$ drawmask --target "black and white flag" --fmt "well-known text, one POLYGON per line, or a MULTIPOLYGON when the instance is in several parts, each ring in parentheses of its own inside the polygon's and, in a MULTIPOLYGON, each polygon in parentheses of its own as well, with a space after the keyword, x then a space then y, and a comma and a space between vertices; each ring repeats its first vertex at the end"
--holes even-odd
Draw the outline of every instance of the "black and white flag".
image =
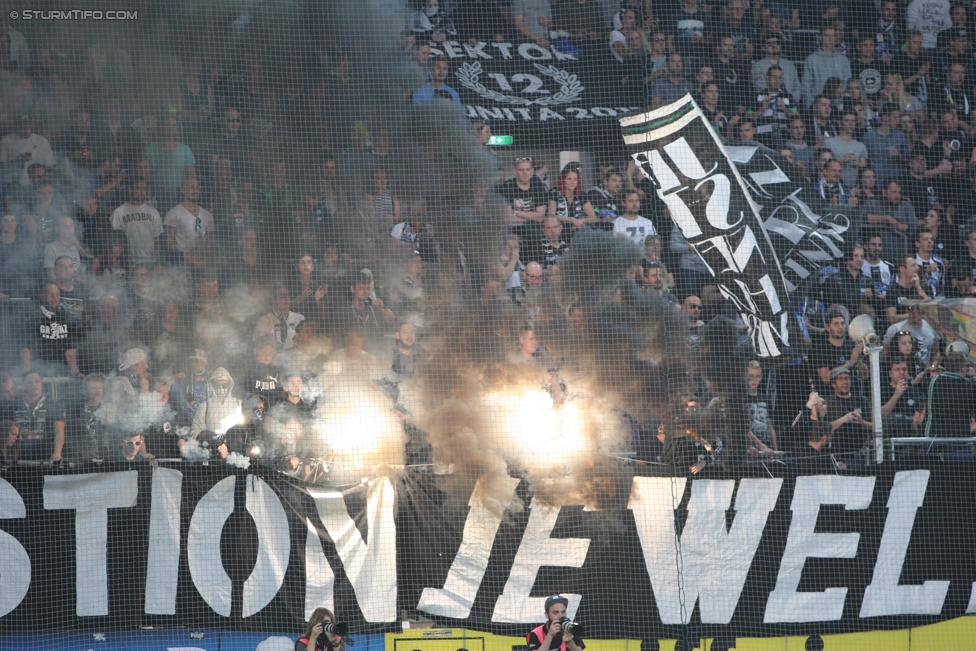
POLYGON ((727 148, 689 94, 673 104, 620 120, 625 145, 644 175, 651 180, 680 232, 707 266, 722 295, 732 302, 743 322, 747 325, 756 351, 762 357, 782 356, 789 347, 790 294, 825 264, 843 257, 844 234, 851 228, 851 218, 841 210, 822 216, 800 198, 801 190, 784 171, 779 154, 758 144, 743 143, 727 148))

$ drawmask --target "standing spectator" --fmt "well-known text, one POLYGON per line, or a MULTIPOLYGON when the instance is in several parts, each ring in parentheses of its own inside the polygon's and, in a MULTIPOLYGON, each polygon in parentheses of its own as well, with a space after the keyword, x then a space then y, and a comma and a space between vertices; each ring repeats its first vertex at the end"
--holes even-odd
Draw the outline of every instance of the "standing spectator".
POLYGON ((927 413, 928 417, 925 423, 925 437, 963 437, 972 436, 974 411, 976 404, 976 385, 969 377, 972 371, 967 355, 952 352, 946 355, 944 362, 946 371, 932 378, 928 393, 927 413))
POLYGON ((178 379, 173 382, 170 388, 170 394, 173 408, 176 413, 177 422, 180 426, 189 427, 193 421, 196 412, 199 407, 208 397, 209 387, 208 381, 210 377, 207 352, 202 349, 195 349, 188 357, 188 367, 185 372, 185 379, 178 379))
POLYGON ((776 433, 772 417, 772 406, 765 391, 761 390, 763 371, 760 364, 757 360, 753 360, 748 363, 746 371, 747 387, 745 402, 750 418, 750 438, 759 450, 765 452, 773 452, 779 449, 776 433))
POLYGON ((512 7, 512 16, 516 30, 523 39, 535 42, 539 46, 545 49, 549 47, 550 32, 553 27, 553 20, 550 0, 514 0, 512 7))
MULTIPOLYGON (((892 60, 892 72, 899 74, 904 85, 904 89, 912 96, 914 96, 923 106, 928 98, 929 75, 932 65, 930 58, 923 45, 923 36, 918 30, 908 30, 905 47, 892 60)), ((937 3, 948 0, 932 0, 937 3)))
POLYGON ((921 281, 928 295, 933 298, 945 297, 947 264, 943 257, 935 253, 935 234, 930 230, 926 228, 918 231, 915 238, 916 262, 919 266, 921 281))
POLYGON ((711 36, 710 20, 705 8, 695 0, 683 0, 681 6, 677 8, 668 20, 669 32, 674 36, 675 49, 686 56, 698 59, 705 53, 711 36))
POLYGON ((813 147, 807 144, 805 140, 806 126, 805 122, 799 117, 791 117, 788 130, 789 137, 784 147, 792 153, 793 162, 804 175, 808 176, 816 171, 815 151, 813 147))
POLYGON ((40 288, 38 310, 41 314, 31 314, 31 323, 24 329, 25 337, 20 353, 22 368, 26 371, 45 365, 56 375, 64 375, 67 370, 73 376, 79 376, 77 344, 84 332, 78 332, 76 327, 70 324, 70 320, 60 304, 60 290, 56 284, 46 284, 40 288))
POLYGON ((860 312, 859 307, 861 303, 872 298, 871 278, 861 273, 865 261, 863 248, 855 245, 852 252, 839 272, 828 277, 824 285, 824 293, 826 302, 831 305, 836 304, 844 305, 851 313, 860 312))
POLYGON ((878 7, 878 19, 876 24, 875 39, 884 60, 890 61, 899 50, 904 41, 903 30, 897 16, 898 10, 898 4, 893 0, 882 0, 878 7))
POLYGON ((619 236, 625 237, 643 248, 645 237, 658 234, 652 222, 638 214, 641 206, 640 196, 637 191, 629 190, 623 194, 623 214, 613 221, 613 234, 619 236))
POLYGON ((885 244, 885 250, 890 252, 894 257, 905 251, 905 234, 916 228, 917 220, 915 212, 911 202, 902 198, 901 184, 895 180, 889 180, 882 191, 882 200, 874 199, 867 201, 864 208, 868 223, 884 229, 886 235, 885 244))
POLYGON ((64 458, 75 463, 85 463, 97 458, 104 458, 107 433, 95 413, 102 405, 105 376, 101 373, 92 373, 83 378, 82 399, 67 407, 65 420, 66 424, 66 443, 64 451, 64 458))
POLYGON ((763 141, 770 146, 775 146, 783 141, 787 128, 787 124, 791 117, 797 115, 798 103, 783 87, 784 75, 783 69, 776 64, 767 68, 767 82, 765 90, 757 97, 755 108, 756 114, 760 122, 757 133, 763 137, 763 141))
POLYGON ((754 41, 756 34, 755 27, 750 19, 746 17, 746 0, 730 0, 727 6, 727 15, 720 27, 719 32, 721 36, 730 35, 733 39, 733 44, 739 58, 747 61, 751 60, 754 50, 754 41))
POLYGON ((923 317, 921 311, 917 305, 907 306, 907 319, 892 323, 884 334, 883 342, 886 347, 891 345, 894 338, 906 332, 910 334, 914 342, 918 357, 924 367, 938 364, 942 358, 939 344, 941 337, 923 317))
POLYGON ((271 311, 260 318, 257 322, 253 335, 254 339, 267 335, 271 336, 278 351, 290 350, 296 345, 294 340, 297 326, 306 318, 302 315, 291 311, 291 299, 289 287, 283 284, 275 289, 272 307, 271 311))
POLYGON ((711 62, 715 80, 719 84, 720 94, 727 108, 733 108, 744 113, 745 107, 751 103, 751 83, 749 79, 749 69, 745 67, 744 62, 739 58, 732 36, 723 36, 717 41, 714 59, 711 62))
POLYGON ((867 368, 861 360, 863 344, 859 342, 855 343, 848 335, 848 320, 845 307, 838 305, 831 305, 827 312, 825 332, 814 337, 813 349, 810 356, 811 363, 824 387, 831 385, 832 371, 838 367, 844 367, 848 372, 856 369, 860 377, 867 377, 867 368))
POLYGON ((197 203, 200 197, 200 183, 196 177, 189 177, 183 180, 181 188, 182 194, 182 201, 171 209, 167 214, 163 223, 164 239, 167 248, 180 253, 184 253, 192 250, 199 245, 207 241, 214 229, 214 221, 212 213, 202 207, 197 203))
POLYGON ((667 73, 665 77, 655 82, 651 91, 652 106, 656 107, 676 101, 685 95, 694 92, 691 84, 682 77, 683 64, 681 55, 677 53, 670 53, 667 58, 667 73))
POLYGON ((869 153, 865 145, 853 137, 858 121, 858 115, 853 111, 845 111, 842 117, 840 125, 840 131, 838 135, 825 141, 824 147, 832 152, 835 158, 842 166, 840 178, 847 187, 853 187, 857 182, 859 170, 866 168, 868 164, 868 157, 869 153))
POLYGON ((976 226, 969 226, 966 231, 965 241, 966 255, 954 260, 950 271, 950 275, 956 295, 966 297, 972 297, 976 292, 976 226))
POLYGON ((59 163, 59 170, 65 179, 72 185, 80 185, 91 172, 101 158, 101 153, 97 149, 97 144, 90 135, 91 123, 90 114, 87 109, 76 107, 70 112, 70 126, 68 131, 60 135, 52 144, 52 149, 56 152, 59 163))
POLYGON ((594 224, 599 220, 589 199, 582 193, 579 163, 570 163, 563 168, 557 181, 557 187, 550 200, 548 214, 553 215, 562 223, 571 225, 570 236, 586 226, 594 224))
POLYGON ((887 436, 918 436, 925 420, 925 397, 919 389, 911 385, 907 360, 901 356, 893 358, 887 366, 889 382, 882 387, 882 404, 883 430, 887 436))
POLYGON ((547 269, 558 263, 560 257, 569 251, 569 246, 566 240, 562 238, 563 226, 556 216, 547 216, 543 221, 543 237, 539 246, 539 253, 535 257, 535 261, 539 261, 543 269, 547 269))
POLYGON ((934 51, 936 47, 939 33, 950 28, 952 24, 950 16, 950 0, 913 0, 907 7, 906 21, 909 41, 913 38, 912 32, 917 30, 922 38, 922 45, 925 49, 934 51))
POLYGON ((814 189, 820 197, 832 205, 857 205, 857 199, 851 196, 850 190, 841 182, 842 166, 839 161, 833 159, 826 162, 814 189))
POLYGON ((443 98, 455 104, 460 104, 460 98, 456 90, 445 83, 450 71, 450 62, 445 56, 433 58, 430 70, 430 80, 419 88, 413 94, 413 104, 424 104, 432 101, 436 98, 443 98))
POLYGON ((177 203, 182 182, 186 177, 195 175, 196 160, 193 153, 188 146, 177 140, 177 136, 179 132, 179 124, 176 118, 168 116, 162 119, 159 136, 156 142, 147 146, 143 153, 150 161, 166 193, 164 208, 169 208, 177 203))
POLYGON ((827 420, 830 421, 833 432, 831 450, 842 453, 848 453, 860 450, 867 440, 868 431, 871 427, 872 420, 869 413, 870 407, 867 401, 860 397, 853 395, 851 389, 852 381, 850 368, 839 366, 830 371, 830 384, 833 391, 827 398, 827 420))
POLYGON ((509 204, 508 212, 509 220, 517 234, 525 241, 534 241, 539 235, 539 226, 547 211, 549 200, 549 192, 540 179, 535 175, 532 157, 520 157, 515 160, 514 172, 516 176, 503 182, 498 186, 498 192, 509 204))
POLYGON ((876 54, 876 39, 869 34, 862 34, 857 43, 857 55, 851 62, 852 79, 856 79, 861 83, 865 97, 869 101, 875 101, 882 88, 884 75, 890 65, 876 54))
POLYGON ((55 261, 63 256, 70 259, 75 271, 80 274, 85 271, 82 265, 82 259, 93 261, 91 273, 97 273, 98 269, 97 260, 81 245, 76 236, 76 225, 73 217, 65 216, 58 219, 55 224, 55 239, 45 246, 43 267, 46 271, 48 280, 54 280, 55 274, 55 261))
POLYGON ((128 200, 112 212, 111 221, 112 229, 124 231, 129 244, 130 254, 134 260, 150 260, 154 258, 156 239, 164 232, 161 218, 158 211, 146 202, 146 181, 134 179, 129 186, 128 195, 128 200))
POLYGON ((751 77, 754 88, 758 93, 767 89, 767 82, 766 75, 770 67, 777 66, 781 69, 783 86, 792 98, 799 97, 802 90, 795 64, 781 56, 782 42, 778 36, 768 36, 763 46, 764 58, 754 61, 751 67, 751 77))
POLYGON ((34 164, 40 164, 49 169, 53 168, 57 163, 49 141, 42 136, 33 132, 33 120, 30 114, 24 113, 17 116, 16 131, 5 136, 0 141, 0 163, 3 167, 3 176, 7 184, 14 187, 18 185, 25 186, 31 185, 27 172, 29 167, 34 164))
POLYGON ((35 244, 28 238, 18 233, 19 220, 12 214, 5 214, 0 220, 0 301, 12 297, 22 298, 31 296, 37 281, 36 275, 37 265, 37 252, 35 244))
POLYGON ((833 118, 833 107, 830 98, 823 95, 818 95, 813 102, 811 123, 813 139, 816 142, 815 147, 820 148, 828 139, 839 135, 839 130, 833 118))
POLYGON ((844 55, 836 52, 837 38, 837 30, 832 27, 824 27, 820 34, 820 49, 809 55, 804 62, 804 69, 802 82, 804 102, 807 107, 811 106, 818 95, 822 93, 828 79, 837 78, 844 82, 851 78, 851 69, 849 59, 844 55))
POLYGON ((60 460, 64 451, 66 422, 62 406, 44 395, 42 376, 37 372, 28 372, 23 379, 21 398, 14 403, 10 419, 19 427, 20 460, 33 461, 60 460))
POLYGON ((941 90, 931 93, 928 104, 934 112, 940 113, 954 109, 960 119, 967 123, 971 122, 976 110, 975 97, 970 95, 966 88, 967 64, 962 62, 951 62, 946 67, 945 82, 942 86, 941 90))
POLYGON ((609 168, 604 174, 600 183, 586 191, 585 200, 591 204, 599 219, 597 225, 607 230, 619 214, 618 201, 618 196, 623 186, 623 175, 614 168, 609 168))
POLYGON ((904 133, 898 127, 900 120, 900 110, 897 105, 888 103, 879 110, 879 123, 877 127, 867 133, 864 138, 864 143, 868 151, 868 157, 875 172, 879 186, 885 186, 889 180, 899 180, 903 174, 900 161, 909 155, 909 145, 904 133))
POLYGON ((222 435, 233 426, 243 423, 243 417, 241 411, 241 401, 233 395, 234 380, 225 368, 217 368, 209 380, 209 391, 207 399, 202 403, 196 411, 190 431, 190 436, 195 438, 203 431, 211 431, 218 435, 222 435))
POLYGON ((931 300, 931 297, 927 295, 921 283, 918 265, 913 254, 899 257, 898 273, 896 281, 889 286, 886 298, 886 310, 888 322, 892 324, 908 319, 913 306, 904 305, 905 300, 931 300))

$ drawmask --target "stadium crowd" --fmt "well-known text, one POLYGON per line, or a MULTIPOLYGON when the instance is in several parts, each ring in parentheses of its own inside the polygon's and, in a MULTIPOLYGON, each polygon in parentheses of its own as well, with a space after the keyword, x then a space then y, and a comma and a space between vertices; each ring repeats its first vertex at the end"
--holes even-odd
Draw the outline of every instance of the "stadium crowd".
MULTIPOLYGON (((687 323, 686 343, 695 350, 711 320, 737 317, 634 163, 597 153, 597 179, 585 179, 579 163, 557 170, 526 154, 504 160, 488 147, 491 125, 474 122, 467 137, 497 162, 500 177, 472 200, 474 213, 490 199, 504 204, 508 225, 491 266, 465 264, 477 255, 438 233, 430 216, 442 208, 404 189, 392 164, 409 152, 418 167, 438 165, 421 137, 397 132, 380 116, 358 114, 348 98, 361 92, 362 42, 334 48, 318 44, 286 58, 251 52, 220 66, 193 48, 173 47, 175 24, 160 18, 126 39, 103 38, 69 58, 40 31, 26 39, 4 15, 0 17, 0 201, 0 285, 5 333, 0 361, 0 420, 2 461, 178 458, 205 441, 215 456, 261 452, 288 472, 302 469, 300 435, 266 437, 261 422, 274 409, 299 423, 314 414, 319 375, 364 378, 385 387, 398 414, 397 385, 423 367, 430 277, 436 272, 458 278, 472 314, 491 305, 512 317, 496 329, 508 354, 560 373, 559 343, 537 335, 544 321, 561 320, 569 338, 586 327, 583 307, 559 304, 560 261, 583 231, 606 231, 637 244, 643 258, 618 279, 618 296, 635 291, 670 303, 687 323), (171 419, 132 429, 120 413, 170 407, 171 419), (172 79, 155 73, 171 63, 181 73, 172 79), (112 418, 95 416, 108 402, 112 418)), ((398 56, 420 80, 400 97, 403 104, 459 103, 448 58, 430 53, 445 41, 532 41, 571 55, 585 53, 606 70, 607 91, 656 107, 691 93, 728 144, 765 146, 782 154, 787 173, 828 204, 856 206, 864 220, 842 265, 825 267, 799 295, 796 317, 803 339, 789 360, 750 362, 741 380, 751 453, 855 453, 871 435, 865 350, 846 333, 853 316, 871 314, 884 344, 882 413, 887 434, 965 437, 972 431, 976 398, 965 346, 947 347, 915 301, 976 295, 976 124, 972 8, 944 0, 854 2, 570 0, 425 0, 409 15, 398 56)), ((669 432, 640 422, 641 454, 648 462, 667 458, 669 432)), ((696 473, 716 460, 721 446, 703 433, 681 462, 696 473)), ((709 402, 705 386, 686 406, 709 402)), ((231 37, 235 24, 206 25, 231 37)))

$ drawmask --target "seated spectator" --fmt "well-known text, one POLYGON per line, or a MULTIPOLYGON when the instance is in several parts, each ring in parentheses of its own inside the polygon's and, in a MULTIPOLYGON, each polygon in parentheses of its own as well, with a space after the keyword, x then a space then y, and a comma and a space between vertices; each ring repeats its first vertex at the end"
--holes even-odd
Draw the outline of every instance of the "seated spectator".
POLYGON ((538 234, 540 224, 547 211, 550 195, 549 191, 535 173, 531 156, 515 158, 514 177, 499 184, 497 192, 509 205, 509 220, 516 232, 524 241, 526 235, 538 234))
POLYGON ((383 375, 383 371, 377 357, 365 350, 369 346, 368 329, 360 325, 354 325, 343 335, 344 347, 335 351, 328 355, 326 366, 327 373, 333 376, 349 376, 361 378, 367 381, 378 381, 383 375))
POLYGON ((707 119, 720 133, 724 133, 728 129, 729 121, 720 102, 720 92, 717 84, 711 81, 702 84, 699 101, 701 107, 707 119))
POLYGON ((196 159, 190 148, 176 139, 179 132, 179 124, 176 118, 168 116, 162 119, 157 140, 145 148, 143 154, 148 158, 166 193, 163 206, 167 210, 178 202, 181 185, 186 177, 195 176, 196 159))
POLYGON ((656 235, 657 231, 651 221, 638 214, 641 206, 641 200, 638 192, 629 190, 622 194, 622 214, 613 221, 613 229, 614 235, 625 237, 642 248, 646 237, 656 235))
POLYGON ((677 283, 677 294, 679 298, 702 293, 705 285, 712 279, 711 270, 698 253, 683 236, 679 228, 673 228, 671 232, 669 247, 672 254, 680 255, 677 283))
MULTIPOLYGON (((849 188, 853 187, 857 182, 859 170, 866 168, 868 164, 868 151, 864 144, 854 138, 854 132, 857 126, 858 117, 854 111, 844 111, 840 125, 840 130, 838 135, 825 141, 824 147, 832 152, 834 158, 842 164, 841 180, 849 188)), ((856 197, 853 204, 856 205, 856 197)))
POLYGON ((402 259, 401 271, 388 280, 388 301, 392 309, 401 320, 409 320, 417 325, 422 325, 424 320, 426 294, 423 279, 424 259, 419 251, 413 251, 402 259))
POLYGON ((413 97, 413 104, 425 104, 439 97, 455 104, 460 104, 460 98, 456 90, 449 86, 445 82, 450 72, 450 63, 446 57, 437 57, 432 60, 430 71, 430 80, 415 91, 413 97))
POLYGON ((26 371, 43 367, 52 375, 65 375, 67 371, 72 376, 79 376, 77 347, 84 333, 78 331, 77 327, 70 324, 70 319, 61 305, 60 290, 56 284, 45 284, 41 288, 38 298, 37 313, 33 313, 29 316, 30 322, 24 329, 24 338, 20 352, 21 366, 26 371))
POLYGON ((872 425, 872 420, 868 401, 851 393, 851 371, 848 367, 840 366, 830 371, 830 383, 833 393, 826 398, 827 404, 826 418, 831 424, 833 441, 831 447, 833 452, 848 453, 860 450, 866 442, 872 425))
POLYGON ((898 273, 895 282, 889 286, 886 298, 886 315, 889 323, 895 323, 909 318, 910 306, 904 305, 905 300, 931 300, 921 282, 919 266, 914 256, 910 255, 899 258, 898 273))
MULTIPOLYGON (((891 65, 892 70, 902 82, 900 91, 919 99, 924 107, 924 102, 927 97, 929 88, 935 88, 932 84, 936 71, 932 71, 932 75, 928 74, 933 66, 930 55, 923 44, 923 34, 913 29, 906 30, 904 45, 894 54, 891 65)), ((906 106, 902 105, 903 111, 906 106)))
POLYGON ((61 299, 60 306, 64 311, 70 325, 80 332, 84 332, 90 320, 90 315, 88 311, 89 294, 86 288, 78 282, 72 259, 67 256, 61 256, 55 261, 54 282, 58 287, 61 299))
POLYGON ((754 90, 760 93, 767 90, 768 84, 767 76, 770 68, 774 66, 779 67, 782 74, 781 81, 781 86, 791 98, 800 98, 801 86, 795 65, 787 59, 781 56, 782 42, 778 36, 770 35, 765 40, 763 46, 764 58, 753 61, 751 68, 751 78, 754 90))
POLYGON ((515 302, 515 294, 523 292, 521 275, 525 272, 525 264, 521 257, 521 246, 520 239, 514 235, 507 235, 505 242, 505 251, 500 261, 496 266, 496 272, 505 289, 512 297, 515 302))
POLYGON ((10 405, 7 417, 19 427, 19 460, 32 461, 61 460, 64 449, 66 424, 63 407, 57 402, 44 395, 43 379, 38 372, 27 372, 23 378, 20 398, 10 405))
POLYGON ((843 367, 849 371, 856 370, 859 377, 867 377, 867 368, 862 360, 863 345, 860 341, 856 343, 847 335, 848 319, 845 307, 838 305, 831 305, 826 314, 826 332, 813 338, 813 349, 810 355, 811 366, 815 369, 824 389, 831 385, 832 371, 839 367, 843 367))
POLYGON ((831 26, 827 26, 821 29, 819 38, 820 48, 808 56, 804 62, 802 82, 803 94, 805 104, 808 108, 813 105, 814 101, 824 90, 828 79, 837 78, 844 82, 851 78, 851 68, 849 59, 843 54, 836 51, 838 40, 837 30, 831 26))
POLYGON ((67 203, 63 196, 56 190, 53 183, 48 180, 42 180, 33 186, 34 194, 28 210, 35 220, 39 231, 44 240, 49 240, 55 223, 58 219, 70 215, 67 203))
POLYGON ((888 365, 888 383, 882 387, 882 402, 883 430, 887 436, 918 436, 925 421, 925 396, 920 390, 911 385, 908 370, 908 362, 903 358, 895 357, 888 365))
POLYGON ((279 285, 274 291, 271 311, 263 316, 257 321, 253 334, 254 339, 267 335, 270 335, 278 351, 290 350, 296 346, 294 341, 296 326, 306 319, 303 315, 291 311, 292 302, 289 287, 285 285, 279 285))
POLYGON ((666 75, 662 78, 655 81, 651 90, 652 106, 656 107, 676 101, 685 95, 693 92, 693 86, 682 77, 683 68, 682 57, 677 53, 670 53, 667 58, 666 75))
POLYGON ((941 337, 923 317, 920 309, 915 305, 906 306, 908 317, 904 320, 892 323, 884 334, 883 341, 886 347, 890 345, 896 336, 906 333, 911 335, 917 349, 917 356, 924 367, 938 364, 942 357, 939 345, 941 337))
POLYGON ((609 44, 610 52, 617 62, 623 64, 630 58, 643 52, 643 38, 639 44, 635 43, 628 43, 628 35, 636 31, 640 33, 637 24, 636 12, 629 8, 623 8, 620 15, 620 27, 613 30, 609 33, 609 44))
POLYGON ((397 379, 403 380, 413 377, 420 362, 422 352, 419 347, 415 346, 417 337, 414 325, 408 322, 402 322, 394 335, 395 341, 393 349, 391 368, 397 379))
POLYGON ((946 64, 945 82, 940 90, 934 90, 926 103, 938 114, 951 109, 956 109, 960 119, 966 122, 971 122, 976 106, 976 96, 971 96, 966 89, 966 78, 972 56, 968 52, 968 42, 964 31, 962 36, 951 41, 955 46, 956 42, 967 45, 959 60, 946 64))
POLYGON ((200 196, 200 182, 194 177, 187 177, 181 184, 182 200, 167 213, 163 222, 164 241, 168 249, 173 252, 184 253, 190 251, 211 239, 215 224, 212 213, 202 207, 198 203, 200 196))
POLYGON ((555 23, 557 31, 568 33, 568 42, 559 40, 556 46, 561 52, 573 54, 582 53, 582 50, 575 52, 573 47, 589 50, 598 40, 606 37, 607 31, 603 7, 597 0, 575 0, 571 2, 560 3, 556 8, 555 23))
POLYGON ((31 186, 27 171, 32 164, 40 164, 49 169, 53 169, 56 164, 56 160, 49 142, 45 137, 33 132, 33 117, 26 112, 16 117, 16 130, 0 139, 0 164, 3 168, 3 177, 9 187, 31 186))
POLYGON ((195 413, 190 431, 190 436, 195 438, 203 431, 210 431, 222 436, 227 430, 243 421, 241 410, 241 401, 233 396, 234 380, 225 368, 217 368, 209 379, 209 391, 207 399, 201 403, 195 413))
POLYGON ((710 63, 712 67, 715 81, 719 86, 719 91, 725 105, 729 109, 744 113, 747 106, 751 105, 752 90, 749 78, 749 70, 736 49, 733 37, 726 35, 717 39, 714 56, 710 63))
POLYGON ((842 183, 842 164, 833 158, 824 165, 820 177, 814 187, 815 192, 823 199, 831 205, 857 205, 857 197, 852 197, 849 188, 842 183))
POLYGON ((439 0, 426 0, 422 4, 422 8, 411 15, 408 20, 408 28, 417 36, 441 43, 449 37, 457 36, 457 31, 449 14, 440 10, 439 0))
POLYGON ((146 192, 146 182, 141 180, 134 180, 128 187, 128 198, 126 202, 114 210, 111 217, 112 228, 124 232, 128 241, 130 256, 135 260, 147 261, 153 259, 156 253, 156 240, 164 231, 161 218, 158 211, 147 203, 146 192))

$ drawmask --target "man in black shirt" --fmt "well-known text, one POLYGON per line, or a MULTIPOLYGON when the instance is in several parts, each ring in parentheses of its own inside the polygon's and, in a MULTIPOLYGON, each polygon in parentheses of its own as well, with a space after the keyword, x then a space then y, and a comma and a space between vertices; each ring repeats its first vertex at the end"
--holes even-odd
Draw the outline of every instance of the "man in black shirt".
POLYGON ((97 458, 103 458, 106 451, 105 446, 108 441, 104 425, 96 418, 95 413, 102 405, 105 376, 101 373, 92 373, 85 377, 82 390, 83 400, 76 402, 68 407, 65 414, 66 428, 66 445, 63 458, 76 463, 85 463, 97 458))
POLYGON ((862 268, 864 261, 864 249, 856 245, 844 266, 839 272, 828 277, 825 283, 824 290, 826 301, 828 305, 838 304, 843 305, 851 312, 856 312, 859 305, 872 296, 872 279, 862 273, 862 268))
POLYGON ((515 177, 500 183, 496 191, 508 202, 509 208, 508 217, 514 231, 521 236, 524 241, 534 241, 541 232, 540 226, 548 208, 550 193, 543 183, 534 173, 533 162, 530 157, 520 157, 515 160, 515 177), (525 238, 530 234, 529 240, 525 238))
POLYGON ((901 74, 906 90, 921 102, 926 102, 928 98, 931 63, 922 46, 923 40, 922 34, 915 30, 908 30, 904 49, 898 52, 894 57, 892 63, 892 71, 901 74))
POLYGON ((888 323, 892 324, 909 318, 908 310, 902 304, 907 300, 931 300, 930 296, 926 293, 922 285, 919 273, 920 269, 914 255, 910 255, 901 258, 898 267, 898 275, 896 281, 889 286, 886 296, 886 311, 888 323))
POLYGON ((857 48, 858 52, 857 56, 850 61, 850 65, 853 79, 859 80, 862 85, 866 98, 871 101, 878 99, 878 93, 883 89, 883 80, 889 69, 889 64, 883 60, 875 56, 875 49, 876 45, 875 38, 869 34, 865 34, 859 39, 857 48))
POLYGON ((284 393, 282 387, 281 368, 274 364, 275 347, 274 341, 269 334, 256 339, 252 351, 253 361, 246 371, 241 387, 246 395, 257 395, 264 399, 266 405, 271 406, 284 399, 284 393))
POLYGON ((924 398, 921 392, 910 384, 907 360, 899 357, 892 360, 888 367, 889 383, 882 387, 882 405, 883 431, 888 436, 916 436, 925 420, 924 398))
POLYGON ((965 244, 967 252, 966 256, 955 259, 950 269, 950 275, 952 286, 957 296, 976 296, 976 226, 970 226, 966 232, 965 244))
POLYGON ((832 450, 839 452, 853 452, 859 450, 863 445, 871 428, 871 420, 868 414, 869 408, 867 401, 851 393, 851 378, 849 369, 842 365, 833 369, 830 374, 833 394, 827 397, 827 417, 833 429, 833 437, 832 450))
POLYGON ((841 306, 833 305, 827 311, 826 332, 814 339, 813 351, 810 356, 811 363, 816 370, 824 388, 832 384, 832 370, 842 366, 850 370, 856 368, 862 377, 866 375, 867 369, 860 360, 864 344, 854 342, 847 335, 847 318, 841 306))
POLYGON ((623 177, 617 170, 610 168, 605 173, 601 183, 589 189, 584 195, 584 199, 590 203, 600 219, 600 221, 593 224, 593 226, 604 230, 612 230, 612 221, 619 216, 618 197, 623 184, 623 177))
POLYGON ((23 377, 22 395, 20 399, 15 401, 11 408, 10 419, 20 427, 20 460, 40 461, 49 460, 57 461, 61 459, 65 441, 65 417, 61 406, 43 394, 43 380, 38 372, 29 372, 23 377))
POLYGON ((80 333, 76 332, 76 327, 70 324, 68 318, 60 304, 60 290, 56 284, 44 284, 39 295, 38 313, 32 314, 32 322, 26 329, 26 336, 21 349, 21 362, 24 369, 29 370, 40 364, 46 365, 54 375, 65 375, 68 370, 73 377, 79 375, 77 343, 80 333))
POLYGON ((529 261, 538 261, 545 270, 558 263, 560 257, 569 250, 569 246, 563 237, 562 239, 563 225, 556 216, 547 216, 543 221, 543 234, 537 252, 529 261))
POLYGON ((951 352, 946 354, 942 362, 947 371, 938 375, 931 380, 928 391, 928 418, 925 424, 925 437, 965 437, 972 436, 972 421, 976 407, 976 385, 970 379, 972 371, 967 356, 960 353, 951 352))

